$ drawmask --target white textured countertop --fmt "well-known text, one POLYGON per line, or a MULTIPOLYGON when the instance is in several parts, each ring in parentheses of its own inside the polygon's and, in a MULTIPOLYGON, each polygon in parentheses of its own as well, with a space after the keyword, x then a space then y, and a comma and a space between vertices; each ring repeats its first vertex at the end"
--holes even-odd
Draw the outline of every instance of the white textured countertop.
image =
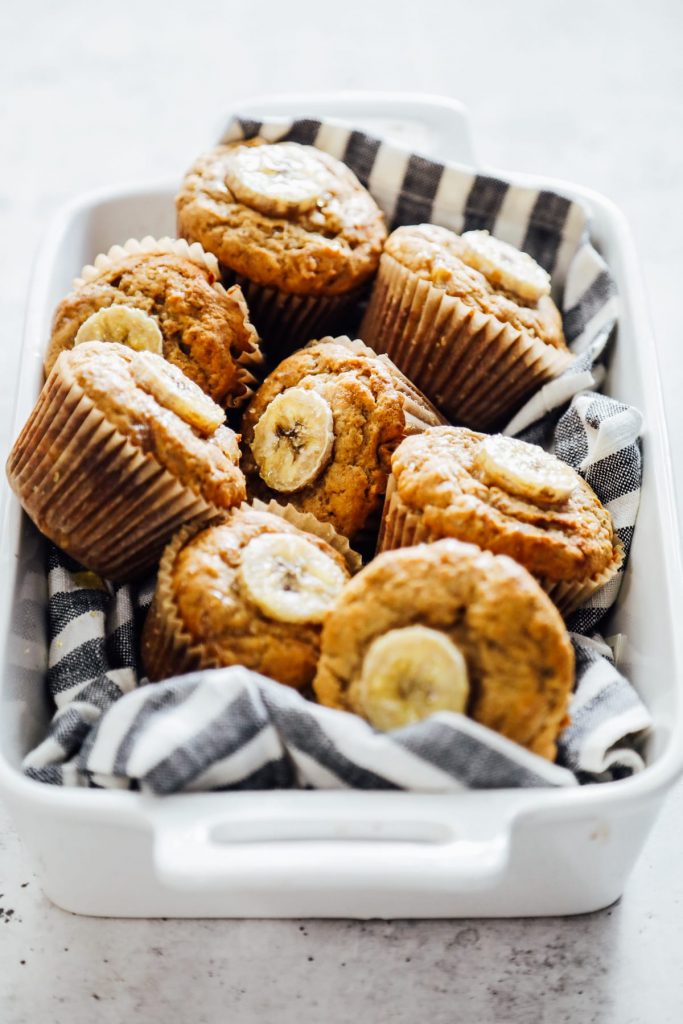
MULTIPOLYGON (((0 361, 0 434, 6 450, 25 296, 35 249, 47 219, 59 203, 85 189, 142 178, 174 178, 213 137, 224 115, 238 97, 267 92, 364 88, 442 93, 462 99, 471 109, 477 147, 486 164, 578 181, 609 195, 627 213, 640 253, 658 343, 679 503, 683 508, 683 460, 675 443, 683 434, 683 369, 678 304, 683 268, 680 213, 683 208, 683 10, 679 0, 613 3, 582 0, 460 3, 427 1, 253 3, 153 0, 104 5, 64 0, 57 4, 33 2, 5 6, 0 17, 0 198, 2 307, 0 361)), ((3 1024, 85 1024, 91 1021, 296 1022, 305 1021, 477 1022, 666 1024, 680 1021, 683 1004, 683 788, 671 794, 620 903, 607 911, 576 919, 428 922, 111 921, 80 918, 58 911, 43 898, 10 823, 0 808, 0 1019, 3 1024)))

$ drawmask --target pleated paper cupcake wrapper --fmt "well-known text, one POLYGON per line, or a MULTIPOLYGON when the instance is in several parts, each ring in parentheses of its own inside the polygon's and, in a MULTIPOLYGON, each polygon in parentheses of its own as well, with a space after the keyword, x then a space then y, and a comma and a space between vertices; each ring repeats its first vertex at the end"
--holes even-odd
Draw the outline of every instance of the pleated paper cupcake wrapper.
MULTIPOLYGON (((166 548, 160 562, 155 594, 144 629, 142 644, 144 665, 151 679, 156 681, 197 669, 223 667, 222 662, 207 651, 206 646, 197 643, 187 629, 179 613, 173 586, 173 568, 178 555, 186 543, 203 528, 204 524, 189 524, 180 530, 166 548)), ((330 524, 321 523, 313 514, 301 512, 291 505, 282 506, 273 499, 267 504, 255 498, 250 504, 244 503, 241 507, 269 513, 298 528, 323 540, 342 556, 352 576, 362 568, 360 556, 351 549, 347 539, 338 534, 330 524)))
POLYGON ((563 615, 567 616, 591 599, 604 587, 608 585, 619 576, 624 560, 624 549, 616 535, 614 541, 613 559, 606 569, 583 581, 553 581, 546 578, 539 578, 539 581, 563 615))
POLYGON ((258 285, 247 278, 223 268, 223 279, 226 285, 235 283, 240 286, 246 299, 251 318, 262 340, 262 347, 268 370, 272 368, 307 342, 329 332, 345 313, 366 292, 364 288, 334 296, 309 296, 287 293, 275 288, 258 285))
POLYGON ((327 336, 308 344, 332 343, 348 349, 355 354, 378 360, 383 364, 391 375, 395 387, 403 397, 406 422, 406 434, 420 433, 429 427, 443 425, 447 421, 433 405, 404 375, 386 354, 379 355, 361 339, 352 339, 347 336, 327 336))
POLYGON ((188 524, 178 531, 165 549, 161 558, 157 576, 155 593, 143 628, 141 649, 145 672, 152 681, 158 681, 198 669, 221 667, 218 661, 210 657, 192 638, 179 614, 173 587, 173 569, 177 556, 187 542, 202 528, 202 524, 188 524))
POLYGON ((415 545, 421 543, 428 543, 439 539, 424 525, 422 517, 417 513, 413 512, 399 497, 394 477, 389 478, 377 545, 376 553, 415 545))
MULTIPOLYGON (((423 543, 429 543, 442 539, 444 535, 434 533, 424 522, 423 517, 409 508, 400 498, 393 476, 388 485, 381 528, 377 546, 377 553, 423 543)), ((623 563, 623 549, 619 541, 615 539, 614 559, 605 570, 587 579, 576 581, 559 581, 537 576, 537 580, 565 617, 578 608, 607 584, 618 574, 623 563)))
POLYGON ((188 521, 208 521, 220 511, 173 477, 151 455, 145 454, 111 424, 77 383, 66 379, 57 367, 50 376, 29 419, 12 450, 7 469, 10 483, 28 515, 48 538, 89 569, 116 582, 135 579, 155 566, 165 545, 176 530, 188 521))
MULTIPOLYGON (((210 274, 212 287, 222 296, 226 296, 226 290, 221 279, 221 271, 217 258, 211 253, 205 251, 199 242, 189 242, 183 238, 172 238, 167 236, 157 239, 152 236, 146 236, 139 240, 131 238, 121 245, 117 243, 105 253, 98 254, 92 263, 83 267, 79 276, 74 279, 73 286, 76 290, 97 280, 122 261, 133 255, 142 254, 173 254, 188 260, 210 274)), ((237 378, 243 389, 242 393, 231 400, 230 407, 240 408, 249 401, 260 378, 263 358, 256 334, 253 346, 232 357, 237 365, 237 378)), ((245 302, 245 315, 249 318, 249 309, 245 302)))
POLYGON ((414 274, 385 253, 381 258, 379 274, 360 331, 363 340, 379 353, 385 353, 410 380, 451 421, 464 423, 473 429, 489 431, 504 423, 541 384, 563 372, 572 361, 572 356, 469 306, 414 274))

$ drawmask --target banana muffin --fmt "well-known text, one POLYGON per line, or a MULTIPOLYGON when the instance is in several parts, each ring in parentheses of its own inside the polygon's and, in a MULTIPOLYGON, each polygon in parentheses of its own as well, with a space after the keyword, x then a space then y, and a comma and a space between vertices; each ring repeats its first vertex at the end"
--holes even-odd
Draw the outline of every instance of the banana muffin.
POLYGON ((550 277, 531 257, 484 231, 469 231, 460 236, 434 224, 400 227, 387 238, 374 288, 359 334, 376 352, 386 352, 450 421, 486 431, 503 426, 541 384, 563 372, 573 360, 564 340, 561 315, 550 295, 550 277))
POLYGON ((392 453, 405 436, 441 422, 440 416, 386 358, 380 358, 361 342, 342 337, 314 343, 285 359, 261 386, 242 417, 243 465, 250 495, 287 502, 327 523, 351 539, 357 539, 363 532, 376 534, 392 453))
POLYGON ((156 565, 164 547, 176 530, 186 522, 204 522, 243 502, 246 484, 240 468, 237 435, 224 424, 225 412, 175 366, 151 351, 138 352, 117 343, 86 342, 60 354, 41 392, 36 405, 12 449, 7 464, 7 476, 24 509, 43 534, 89 569, 118 582, 135 578, 156 565))
POLYGON ((439 427, 403 442, 392 457, 392 473, 387 492, 379 544, 380 551, 449 536, 516 559, 534 575, 566 615, 616 576, 623 562, 623 549, 614 531, 611 516, 586 481, 568 465, 539 447, 508 436, 478 434, 465 428, 439 427))
POLYGON ((155 596, 145 624, 142 641, 143 664, 153 682, 195 669, 243 665, 299 690, 312 681, 319 655, 321 624, 325 612, 350 577, 350 570, 358 566, 351 551, 331 532, 322 532, 312 516, 299 516, 291 509, 279 514, 242 505, 221 522, 204 528, 184 527, 168 546, 161 561, 155 596))
POLYGON ((559 612, 531 575, 515 561, 457 541, 449 539, 381 554, 346 585, 325 618, 314 690, 321 704, 354 711, 382 732, 408 725, 441 711, 462 713, 549 760, 555 759, 557 735, 568 722, 567 710, 574 677, 573 650, 559 612))
POLYGON ((243 288, 253 318, 268 353, 281 357, 313 337, 319 337, 335 326, 341 312, 353 302, 376 271, 386 232, 383 215, 376 203, 347 166, 321 150, 291 142, 268 143, 261 138, 219 146, 202 155, 188 171, 176 199, 178 233, 218 256, 227 282, 237 281, 243 288))
POLYGON ((235 286, 226 291, 221 282, 217 260, 198 245, 189 245, 185 240, 144 238, 141 243, 131 239, 123 246, 116 246, 95 259, 95 265, 84 268, 71 293, 62 300, 55 311, 45 365, 48 374, 60 353, 86 340, 114 341, 160 354, 202 388, 216 402, 225 407, 243 404, 249 398, 254 377, 250 371, 260 362, 259 342, 240 288, 235 286))

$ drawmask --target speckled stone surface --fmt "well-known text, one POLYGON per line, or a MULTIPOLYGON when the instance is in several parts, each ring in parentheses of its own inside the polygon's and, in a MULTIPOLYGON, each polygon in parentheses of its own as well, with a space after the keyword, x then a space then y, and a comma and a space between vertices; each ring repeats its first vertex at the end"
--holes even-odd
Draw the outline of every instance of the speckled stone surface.
MULTIPOLYGON (((485 163, 581 182, 611 196, 625 211, 636 237, 660 352, 666 412, 672 439, 683 435, 683 368, 678 305, 683 266, 679 219, 683 203, 683 9, 678 0, 548 3, 538 0, 463 5, 441 0, 420 4, 348 0, 342 7, 304 0, 288 4, 160 0, 121 0, 112 6, 66 1, 4 5, 0 25, 0 202, 1 250, 0 434, 6 451, 24 305, 33 256, 47 219, 59 203, 85 189, 134 180, 177 177, 212 138, 237 97, 266 92, 341 88, 408 89, 455 95, 470 106, 478 149, 485 163)), ((683 1005, 683 788, 669 798, 619 905, 598 914, 567 920, 412 922, 104 921, 74 917, 51 906, 42 896, 11 824, 0 809, 0 1019, 3 1024, 119 1024, 124 1021, 265 1022, 429 1021, 433 1024, 456 1022, 673 1024, 680 1021, 683 1005)), ((674 445, 676 490, 683 507, 683 460, 674 445)))

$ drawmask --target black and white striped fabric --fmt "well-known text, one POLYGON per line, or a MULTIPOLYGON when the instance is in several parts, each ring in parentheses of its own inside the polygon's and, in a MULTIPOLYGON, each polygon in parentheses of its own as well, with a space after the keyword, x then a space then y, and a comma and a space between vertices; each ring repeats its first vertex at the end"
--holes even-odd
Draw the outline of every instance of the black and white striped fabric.
MULTIPOLYGON (((135 788, 158 794, 186 791, 291 787, 393 789, 437 792, 517 786, 565 786, 616 779, 643 768, 640 745, 652 721, 647 710, 615 664, 612 651, 594 631, 618 595, 620 576, 574 613, 570 624, 578 674, 570 711, 571 723, 560 736, 557 765, 550 763, 463 716, 445 713, 392 733, 379 734, 355 715, 320 707, 296 693, 240 666, 197 673, 146 686, 137 659, 140 626, 153 592, 154 580, 140 587, 114 586, 83 570, 57 549, 50 547, 48 565, 49 690, 57 709, 45 738, 25 759, 24 770, 32 778, 63 785, 135 788)), ((556 297, 563 311, 565 334, 578 358, 564 375, 541 388, 509 424, 506 432, 549 446, 586 478, 609 510, 628 555, 638 506, 641 480, 640 413, 593 390, 603 377, 600 362, 618 316, 618 297, 606 265, 589 242, 587 214, 579 204, 549 192, 534 190, 411 154, 342 125, 311 120, 258 123, 237 118, 228 129, 225 141, 261 135, 272 141, 287 139, 317 146, 344 160, 370 189, 392 225, 433 221, 458 231, 482 227, 527 251, 552 274, 556 297)))

